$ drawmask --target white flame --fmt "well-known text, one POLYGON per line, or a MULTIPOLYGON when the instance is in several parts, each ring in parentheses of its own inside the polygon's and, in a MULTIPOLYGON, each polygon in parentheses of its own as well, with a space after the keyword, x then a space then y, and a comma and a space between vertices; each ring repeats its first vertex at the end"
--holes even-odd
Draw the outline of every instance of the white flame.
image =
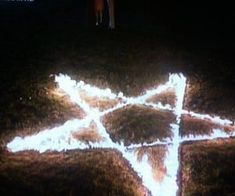
POLYGON ((197 117, 196 118, 204 120, 204 119, 207 120, 205 119, 212 121, 210 122, 216 123, 222 125, 230 125, 234 123, 230 120, 226 119, 222 119, 221 117, 217 116, 213 116, 206 114, 200 114, 190 111, 183 110, 182 113, 183 114, 187 114, 193 117, 197 117))
POLYGON ((182 114, 188 114, 197 118, 209 120, 218 124, 226 125, 232 123, 231 121, 215 116, 205 115, 183 110, 183 102, 186 85, 186 78, 181 74, 173 74, 169 75, 169 79, 165 84, 151 90, 146 91, 143 95, 136 97, 125 97, 121 92, 117 94, 113 93, 110 89, 101 89, 84 83, 83 81, 77 82, 66 75, 61 74, 55 77, 55 80, 59 86, 70 98, 74 102, 82 108, 86 112, 86 117, 81 120, 76 119, 70 120, 58 127, 44 130, 32 136, 21 137, 17 137, 7 144, 7 148, 12 152, 16 152, 26 150, 36 150, 40 152, 44 152, 48 150, 55 151, 60 151, 74 149, 101 148, 108 148, 115 149, 121 152, 124 158, 128 160, 134 171, 142 178, 143 184, 148 188, 152 195, 168 195, 166 196, 176 195, 178 189, 177 180, 177 174, 179 166, 178 151, 181 142, 194 140, 211 139, 221 137, 225 138, 231 136, 219 130, 214 130, 214 134, 207 136, 190 136, 182 138, 179 137, 179 127, 182 114), (133 144, 126 146, 122 143, 115 143, 111 138, 101 121, 101 117, 116 110, 124 107, 127 105, 133 105, 135 104, 142 104, 153 109, 170 110, 175 113, 177 120, 177 124, 171 124, 171 128, 173 135, 173 139, 167 138, 163 141, 157 140, 151 143, 133 144), (168 152, 164 162, 167 169, 167 173, 162 182, 155 181, 153 175, 153 170, 148 161, 148 156, 146 155, 139 162, 133 149, 144 146, 153 146, 156 145, 168 145, 168 152), (84 100, 80 96, 80 92, 84 91, 91 97, 104 97, 110 99, 119 99, 120 103, 111 108, 101 112, 97 109, 92 107, 84 100), (96 142, 87 144, 74 138, 73 133, 88 127, 92 121, 96 124, 99 134, 105 139, 100 142, 96 142), (163 105, 160 103, 150 103, 146 101, 157 93, 158 95, 169 88, 173 88, 175 91, 177 100, 175 106, 163 105))
POLYGON ((143 183, 144 186, 148 188, 152 195, 156 195, 159 193, 156 187, 156 182, 154 179, 153 175, 152 168, 149 163, 148 160, 148 156, 146 155, 143 156, 141 161, 139 161, 137 160, 137 156, 134 151, 128 151, 124 153, 123 152, 123 157, 127 159, 131 165, 132 167, 142 179, 143 183))
POLYGON ((207 140, 211 140, 221 138, 229 138, 233 136, 235 136, 235 132, 227 133, 219 129, 213 129, 213 132, 209 135, 200 135, 195 137, 194 135, 190 134, 189 135, 182 138, 181 140, 182 142, 187 141, 192 141, 207 140))

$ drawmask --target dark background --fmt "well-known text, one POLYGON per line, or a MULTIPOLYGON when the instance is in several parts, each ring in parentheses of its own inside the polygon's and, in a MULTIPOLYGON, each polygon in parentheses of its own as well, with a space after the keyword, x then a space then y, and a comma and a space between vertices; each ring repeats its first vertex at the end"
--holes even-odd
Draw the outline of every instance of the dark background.
MULTIPOLYGON (((235 24, 233 6, 228 3, 207 3, 198 1, 192 2, 177 2, 150 0, 142 1, 122 0, 115 0, 116 28, 113 32, 108 29, 107 8, 105 14, 105 24, 99 27, 95 27, 94 0, 35 0, 34 2, 0 1, 0 67, 1 75, 0 91, 5 93, 0 102, 3 111, 8 111, 9 98, 14 94, 18 96, 18 88, 13 86, 17 83, 21 88, 25 85, 20 81, 23 77, 25 84, 32 79, 36 85, 35 76, 46 77, 52 73, 59 72, 76 73, 89 72, 87 78, 93 78, 104 77, 106 82, 114 82, 111 72, 115 75, 117 84, 113 85, 116 89, 132 94, 132 90, 140 93, 146 79, 151 80, 149 76, 143 76, 151 73, 154 78, 158 75, 171 72, 182 72, 189 77, 198 78, 192 83, 202 83, 203 93, 195 93, 195 101, 199 104, 191 103, 194 109, 202 108, 206 112, 210 109, 214 113, 219 111, 213 105, 220 106, 221 114, 234 114, 235 107, 230 106, 234 105, 235 95, 234 89, 235 81, 234 73, 235 69, 234 53, 235 49, 234 34, 235 24), (207 101, 201 101, 203 96, 208 97, 208 91, 211 87, 216 88, 207 101), (227 103, 226 107, 216 103, 216 101, 227 103), (140 90, 133 90, 136 86, 140 90), (133 84, 135 80, 139 84, 133 84), (211 105, 206 103, 211 101, 211 105)), ((6 117, 5 112, 0 112, 0 117, 6 117)), ((150 87, 154 80, 149 83, 150 87)), ((15 124, 9 122, 10 126, 15 124)))
MULTIPOLYGON (((71 110, 63 101, 49 93, 55 89, 54 79, 51 74, 65 73, 72 77, 103 88, 108 87, 117 92, 122 91, 126 96, 138 95, 145 90, 153 87, 165 76, 173 72, 182 72, 187 78, 190 85, 189 96, 186 100, 185 107, 196 112, 204 113, 234 119, 235 109, 235 91, 234 28, 235 24, 233 6, 222 2, 207 3, 198 1, 185 3, 179 2, 148 0, 144 1, 122 0, 116 0, 116 28, 113 32, 107 28, 107 16, 103 27, 95 27, 93 0, 35 0, 35 2, 8 2, 0 0, 0 139, 0 161, 4 162, 0 166, 0 195, 19 195, 24 195, 38 193, 44 195, 50 191, 66 195, 67 188, 76 189, 80 192, 90 193, 93 188, 97 189, 89 180, 85 181, 83 175, 93 178, 97 175, 97 170, 88 175, 96 160, 89 162, 82 163, 86 170, 81 169, 80 164, 76 169, 64 162, 56 164, 50 159, 45 161, 50 165, 44 164, 44 156, 21 154, 18 159, 1 148, 5 149, 6 142, 11 140, 16 135, 26 135, 34 133, 42 128, 62 123, 71 118, 71 110), (64 174, 68 174, 68 178, 64 178, 64 174), (77 182, 71 184, 67 182, 77 182), (62 188, 58 185, 63 184, 62 188)), ((216 156, 212 153, 211 158, 205 157, 205 162, 191 161, 202 167, 202 174, 198 179, 202 176, 203 181, 198 182, 204 185, 204 174, 213 180, 208 182, 211 195, 215 195, 215 190, 221 188, 218 194, 224 190, 230 190, 234 193, 234 181, 229 177, 234 176, 234 171, 229 169, 234 164, 233 159, 229 159, 233 152, 228 151, 227 155, 220 154, 219 160, 223 159, 228 161, 221 166, 212 161, 216 156), (216 178, 212 175, 206 174, 212 169, 222 168, 215 172, 220 177, 216 178)), ((101 193, 112 188, 105 180, 104 189, 99 189, 101 193)), ((203 190, 200 185, 197 190, 199 195, 203 190)), ((110 171, 110 167, 101 167, 106 171, 110 171)), ((112 179, 116 179, 117 173, 113 173, 112 179)), ((198 152, 202 152, 200 147, 198 152)), ((72 152, 71 157, 75 157, 72 152)), ((54 160, 59 160, 56 156, 54 160)), ((98 160, 103 161, 102 157, 98 160)))
MULTIPOLYGON (((228 3, 208 3, 198 1, 179 2, 150 0, 140 1, 126 0, 116 0, 115 3, 116 18, 117 28, 135 28, 143 30, 167 30, 177 32, 196 33, 219 34, 224 37, 232 36, 232 30, 234 26, 234 13, 232 9, 233 7, 228 3)), ((93 3, 94 0, 36 0, 33 2, 10 2, 0 1, 0 14, 1 22, 23 22, 52 23, 62 23, 75 22, 82 26, 93 26, 94 22, 93 3), (8 21, 16 19, 18 21, 8 21), (17 15, 19 17, 11 17, 17 15)))

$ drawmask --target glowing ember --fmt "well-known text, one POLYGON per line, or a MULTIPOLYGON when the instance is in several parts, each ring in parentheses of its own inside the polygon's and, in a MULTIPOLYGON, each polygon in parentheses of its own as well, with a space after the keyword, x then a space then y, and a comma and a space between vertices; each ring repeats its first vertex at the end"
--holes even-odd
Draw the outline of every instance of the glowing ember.
MULTIPOLYGON (((136 97, 126 97, 121 93, 115 94, 109 89, 100 89, 84 83, 83 81, 77 82, 66 75, 61 74, 54 79, 60 87, 70 98, 74 102, 82 108, 86 112, 86 117, 81 120, 76 119, 68 121, 62 125, 48 130, 44 130, 35 135, 23 137, 17 137, 7 144, 9 151, 14 152, 29 150, 35 150, 40 152, 51 151, 60 151, 74 149, 101 148, 108 148, 115 149, 121 152, 124 158, 128 160, 133 169, 142 179, 143 183, 153 195, 176 195, 178 190, 177 179, 177 174, 179 166, 178 152, 180 144, 185 141, 199 140, 221 138, 227 138, 235 134, 233 133, 229 134, 216 128, 211 135, 205 135, 195 136, 191 135, 181 138, 179 132, 179 127, 182 115, 187 114, 199 119, 205 119, 217 124, 233 126, 231 121, 215 116, 215 117, 205 114, 200 114, 183 110, 183 103, 186 84, 186 78, 181 74, 171 74, 168 81, 163 85, 161 85, 154 89, 146 91, 143 95, 136 97), (136 104, 143 105, 158 110, 171 110, 176 116, 176 123, 170 125, 173 136, 172 138, 166 138, 162 141, 157 140, 151 143, 139 144, 135 143, 125 147, 123 143, 115 143, 110 137, 101 120, 103 116, 128 105, 134 105, 136 104), (168 150, 164 163, 166 170, 166 174, 161 181, 155 181, 153 169, 149 161, 149 157, 145 154, 141 159, 138 159, 138 155, 135 150, 136 148, 146 146, 165 145, 168 150), (97 108, 92 107, 83 97, 84 93, 89 97, 104 98, 108 100, 118 100, 117 104, 108 109, 101 111, 97 108), (151 97, 155 96, 167 90, 173 88, 176 96, 176 101, 174 106, 151 102, 151 97), (97 136, 100 139, 94 139, 90 141, 79 139, 84 134, 84 130, 91 130, 92 134, 97 136)), ((86 137, 91 136, 87 134, 86 137)))

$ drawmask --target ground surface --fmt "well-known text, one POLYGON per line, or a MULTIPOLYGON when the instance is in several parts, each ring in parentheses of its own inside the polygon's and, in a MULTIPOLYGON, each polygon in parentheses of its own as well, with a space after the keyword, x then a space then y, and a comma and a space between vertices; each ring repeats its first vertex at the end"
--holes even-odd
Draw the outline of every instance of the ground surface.
POLYGON ((0 189, 1 195, 23 195, 27 194, 32 195, 108 195, 142 195, 147 192, 141 184, 141 181, 128 165, 128 164, 119 153, 111 150, 90 150, 86 151, 71 151, 64 153, 44 153, 43 155, 33 152, 29 152, 19 153, 14 155, 10 154, 1 154, 1 165, 0 169, 1 173, 0 177, 1 187, 0 189))
POLYGON ((221 140, 206 142, 187 143, 182 146, 182 195, 235 195, 234 186, 234 152, 235 154, 234 145, 234 139, 232 140, 221 140))
MULTIPOLYGON (((67 98, 55 91, 54 74, 63 73, 68 74, 76 80, 82 80, 100 87, 108 87, 117 92, 121 91, 126 95, 139 95, 145 90, 166 81, 169 73, 181 72, 188 78, 188 84, 185 102, 185 108, 197 112, 214 114, 235 120, 235 83, 234 48, 233 41, 215 33, 207 34, 182 34, 178 32, 140 31, 127 30, 120 28, 115 31, 99 28, 81 28, 73 20, 62 23, 44 20, 32 19, 26 20, 29 15, 7 15, 5 10, 5 18, 1 18, 0 47, 1 54, 0 63, 1 74, 0 79, 0 128, 1 140, 0 169, 1 195, 17 195, 16 191, 23 195, 30 190, 32 194, 45 195, 57 194, 62 195, 75 195, 79 192, 84 192, 84 195, 91 195, 90 190, 97 190, 102 195, 142 195, 145 190, 140 184, 140 180, 131 170, 126 162, 121 158, 117 161, 118 153, 112 151, 55 153, 40 155, 34 152, 25 152, 16 155, 6 152, 5 144, 17 135, 27 135, 48 127, 53 127, 72 118, 82 118, 84 112, 78 107, 68 102, 67 98), (73 176, 65 176, 71 172, 73 176), (126 187, 126 183, 134 185, 126 187), (52 192, 44 192, 49 188, 52 192), (50 175, 46 175, 49 171, 50 175)), ((188 144, 182 146, 182 195, 231 195, 235 194, 234 175, 234 141, 188 144)), ((155 167, 160 171, 156 178, 161 179, 164 168, 161 164, 161 159, 156 155, 155 167)), ((143 151, 164 156, 164 150, 143 149, 139 151, 140 156, 143 151)), ((198 129, 209 132, 212 125, 200 125, 190 131, 194 132, 198 129)))

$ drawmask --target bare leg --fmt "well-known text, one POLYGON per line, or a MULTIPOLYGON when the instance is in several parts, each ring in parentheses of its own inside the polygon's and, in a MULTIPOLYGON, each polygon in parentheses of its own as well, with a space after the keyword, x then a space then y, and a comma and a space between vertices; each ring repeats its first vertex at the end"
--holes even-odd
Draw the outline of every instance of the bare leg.
POLYGON ((104 12, 100 11, 100 23, 104 22, 103 21, 103 13, 104 12))
POLYGON ((114 11, 114 0, 107 0, 109 12, 109 27, 110 29, 114 29, 115 27, 115 18, 114 14, 115 16, 114 11))
POLYGON ((96 12, 96 27, 98 25, 99 17, 99 12, 96 12))

